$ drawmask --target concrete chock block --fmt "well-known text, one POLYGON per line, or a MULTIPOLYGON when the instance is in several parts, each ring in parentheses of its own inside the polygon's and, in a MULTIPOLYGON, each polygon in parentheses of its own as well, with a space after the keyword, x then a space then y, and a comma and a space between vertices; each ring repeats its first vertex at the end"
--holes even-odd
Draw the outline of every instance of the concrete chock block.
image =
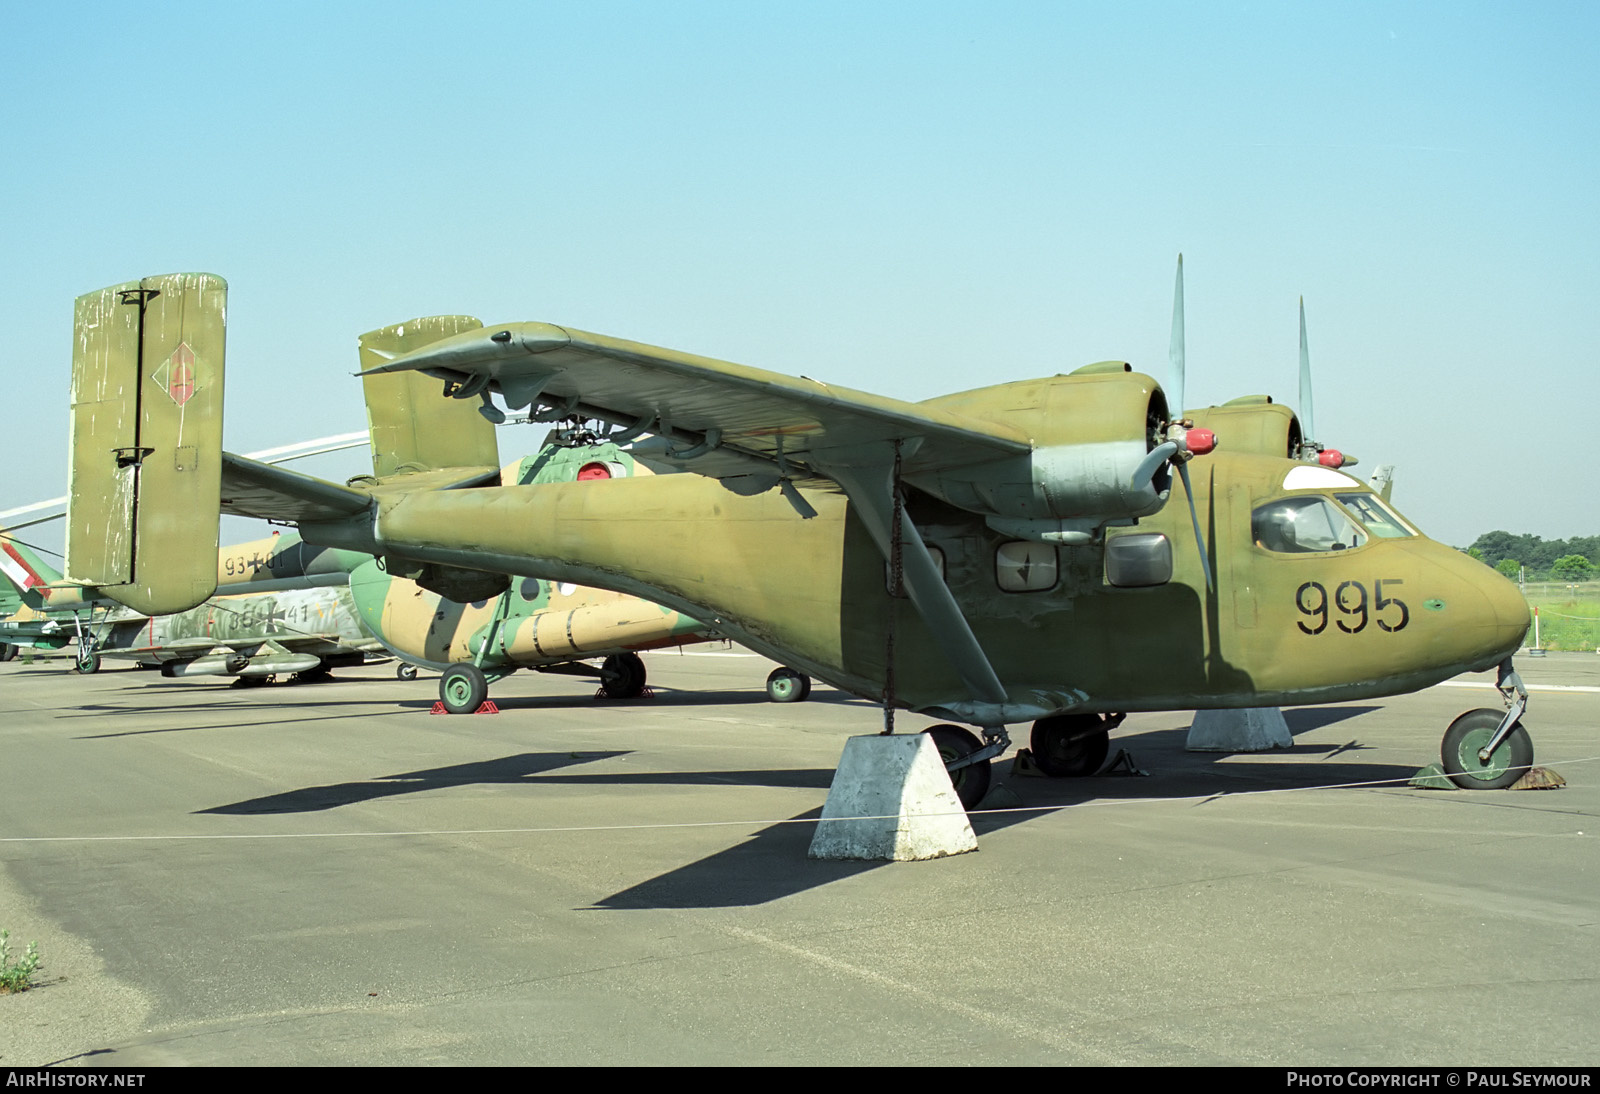
POLYGON ((1202 710, 1196 712, 1186 742, 1186 748, 1191 751, 1244 752, 1291 747, 1293 741, 1282 712, 1277 708, 1247 708, 1224 710, 1202 710))
POLYGON ((977 850, 977 840, 933 741, 927 734, 856 736, 848 739, 808 854, 817 859, 919 860, 942 857, 977 850))

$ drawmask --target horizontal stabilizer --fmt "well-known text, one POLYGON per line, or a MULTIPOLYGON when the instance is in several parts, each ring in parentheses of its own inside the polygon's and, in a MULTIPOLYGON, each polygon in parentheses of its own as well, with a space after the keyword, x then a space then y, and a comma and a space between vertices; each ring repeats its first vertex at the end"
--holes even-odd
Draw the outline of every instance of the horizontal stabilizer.
POLYGON ((220 485, 220 503, 223 511, 235 515, 299 523, 335 520, 360 514, 371 505, 371 497, 365 492, 230 453, 222 455, 223 472, 220 485))

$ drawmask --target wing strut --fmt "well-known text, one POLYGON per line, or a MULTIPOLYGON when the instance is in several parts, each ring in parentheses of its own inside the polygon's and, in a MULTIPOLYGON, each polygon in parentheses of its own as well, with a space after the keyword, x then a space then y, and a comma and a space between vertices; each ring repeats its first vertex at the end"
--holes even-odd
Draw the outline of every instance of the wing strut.
POLYGON ((1006 704, 1008 695, 931 556, 910 516, 896 505, 892 458, 862 466, 827 465, 825 473, 839 483, 860 513, 863 523, 886 560, 892 561, 895 545, 892 533, 895 513, 899 511, 900 548, 904 581, 912 603, 976 701, 997 706, 1006 704))

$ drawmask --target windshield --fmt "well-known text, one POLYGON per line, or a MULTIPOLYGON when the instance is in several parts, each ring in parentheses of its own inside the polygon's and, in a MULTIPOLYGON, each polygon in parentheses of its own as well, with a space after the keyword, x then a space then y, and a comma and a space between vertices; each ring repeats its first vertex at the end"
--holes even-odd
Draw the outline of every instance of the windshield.
POLYGON ((1416 534, 1376 495, 1364 493, 1335 494, 1338 501, 1352 511, 1371 534, 1380 538, 1405 538, 1416 534))
POLYGON ((1334 551, 1358 547, 1366 542, 1367 536, 1346 514, 1325 497, 1312 495, 1278 499, 1257 508, 1252 515, 1252 536, 1259 545, 1271 551, 1287 553, 1308 553, 1334 551))

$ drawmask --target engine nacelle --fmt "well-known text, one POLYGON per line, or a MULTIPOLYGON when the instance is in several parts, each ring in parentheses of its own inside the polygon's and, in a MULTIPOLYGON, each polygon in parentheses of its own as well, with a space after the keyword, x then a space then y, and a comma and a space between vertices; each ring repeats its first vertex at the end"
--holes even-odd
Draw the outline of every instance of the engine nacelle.
POLYGON ((1102 526, 1153 514, 1166 503, 1171 483, 1170 467, 1163 459, 1150 465, 1146 457, 1163 442, 1169 411, 1159 384, 1121 362, 1102 362, 1068 375, 989 388, 934 400, 927 404, 974 418, 996 421, 1029 434, 1035 446, 1027 455, 928 474, 907 474, 915 486, 963 509, 984 515, 992 526, 1008 534, 1069 543, 1090 541, 1102 526))
POLYGON ((1300 460, 1303 441, 1302 428, 1296 415, 1289 407, 1276 403, 1268 395, 1255 395, 1234 399, 1220 406, 1184 411, 1184 416, 1194 421, 1197 426, 1207 428, 1226 438, 1228 451, 1300 460))

